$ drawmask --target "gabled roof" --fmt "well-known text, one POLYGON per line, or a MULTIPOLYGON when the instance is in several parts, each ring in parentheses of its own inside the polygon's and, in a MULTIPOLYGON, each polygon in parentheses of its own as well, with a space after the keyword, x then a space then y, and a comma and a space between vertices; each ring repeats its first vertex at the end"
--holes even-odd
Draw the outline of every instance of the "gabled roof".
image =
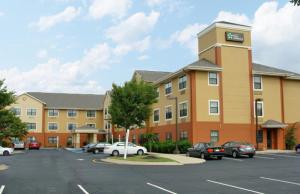
POLYGON ((171 73, 171 72, 155 71, 139 70, 137 70, 134 72, 140 75, 142 80, 146 82, 150 82, 152 83, 165 76, 171 73))
POLYGON ((28 92, 27 94, 45 103, 48 108, 69 109, 74 109, 95 110, 103 110, 103 107, 104 95, 86 94, 80 94, 60 93, 54 93, 34 92, 28 92))
POLYGON ((253 63, 253 74, 262 75, 285 76, 290 76, 295 74, 297 74, 289 71, 288 71, 272 67, 256 63, 253 63))
POLYGON ((285 128, 289 125, 273 120, 267 120, 266 122, 262 124, 262 127, 265 128, 285 128))

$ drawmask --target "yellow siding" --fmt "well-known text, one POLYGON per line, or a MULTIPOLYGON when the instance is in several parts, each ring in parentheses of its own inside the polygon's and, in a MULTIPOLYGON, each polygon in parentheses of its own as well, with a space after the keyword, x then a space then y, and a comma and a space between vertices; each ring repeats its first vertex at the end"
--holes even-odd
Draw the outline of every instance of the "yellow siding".
POLYGON ((216 29, 213 29, 210 31, 206 34, 205 34, 198 39, 198 46, 199 52, 200 52, 206 49, 211 46, 215 45, 217 42, 216 29))
POLYGON ((284 97, 285 115, 285 119, 286 123, 291 123, 300 122, 300 81, 298 80, 284 80, 284 97))
POLYGON ((209 61, 210 61, 210 62, 215 64, 216 63, 215 59, 216 61, 215 54, 216 54, 215 51, 215 47, 213 47, 204 52, 199 55, 199 60, 204 59, 205 59, 209 61))
POLYGON ((208 83, 208 72, 198 72, 200 71, 196 72, 196 101, 197 121, 219 121, 220 119, 218 115, 209 115, 209 100, 219 100, 219 86, 209 86, 208 83))

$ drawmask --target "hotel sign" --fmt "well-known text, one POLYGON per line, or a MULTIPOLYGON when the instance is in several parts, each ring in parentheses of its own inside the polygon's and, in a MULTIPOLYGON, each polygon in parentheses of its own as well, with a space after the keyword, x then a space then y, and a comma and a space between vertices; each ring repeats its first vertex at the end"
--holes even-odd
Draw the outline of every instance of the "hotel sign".
POLYGON ((241 42, 241 43, 244 42, 244 35, 243 33, 229 32, 225 32, 226 41, 241 42))

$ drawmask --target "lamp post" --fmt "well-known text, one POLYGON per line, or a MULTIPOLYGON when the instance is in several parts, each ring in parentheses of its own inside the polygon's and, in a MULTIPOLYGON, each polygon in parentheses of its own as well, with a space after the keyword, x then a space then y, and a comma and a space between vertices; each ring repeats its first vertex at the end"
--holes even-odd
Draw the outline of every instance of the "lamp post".
POLYGON ((176 136, 175 149, 173 153, 176 154, 180 154, 180 152, 178 148, 178 99, 177 97, 173 97, 169 96, 168 99, 171 100, 175 100, 176 105, 175 106, 175 114, 176 130, 176 136))
POLYGON ((264 101, 262 99, 258 98, 259 99, 255 99, 255 111, 256 125, 256 147, 258 151, 258 142, 259 144, 258 139, 258 132, 259 128, 258 123, 258 102, 264 101))

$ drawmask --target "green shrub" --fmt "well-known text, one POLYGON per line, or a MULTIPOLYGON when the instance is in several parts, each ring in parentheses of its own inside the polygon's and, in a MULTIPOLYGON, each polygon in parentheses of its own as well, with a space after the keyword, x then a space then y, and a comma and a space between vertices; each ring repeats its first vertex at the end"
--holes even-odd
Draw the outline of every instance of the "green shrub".
POLYGON ((288 127, 287 132, 285 136, 286 149, 290 149, 288 150, 294 149, 294 148, 296 144, 296 140, 297 142, 295 132, 296 128, 292 127, 290 128, 289 129, 288 127))
MULTIPOLYGON (((150 145, 152 145, 152 152, 165 153, 173 153, 175 149, 176 145, 175 142, 170 141, 167 141, 163 142, 147 142, 142 145, 147 148, 148 151, 150 151, 150 145)), ((181 153, 186 153, 188 148, 192 147, 191 146, 191 143, 188 142, 190 141, 184 140, 178 142, 178 149, 179 149, 181 153)))
POLYGON ((189 148, 193 145, 187 140, 182 140, 178 142, 178 148, 181 154, 182 153, 186 153, 188 149, 189 148))

